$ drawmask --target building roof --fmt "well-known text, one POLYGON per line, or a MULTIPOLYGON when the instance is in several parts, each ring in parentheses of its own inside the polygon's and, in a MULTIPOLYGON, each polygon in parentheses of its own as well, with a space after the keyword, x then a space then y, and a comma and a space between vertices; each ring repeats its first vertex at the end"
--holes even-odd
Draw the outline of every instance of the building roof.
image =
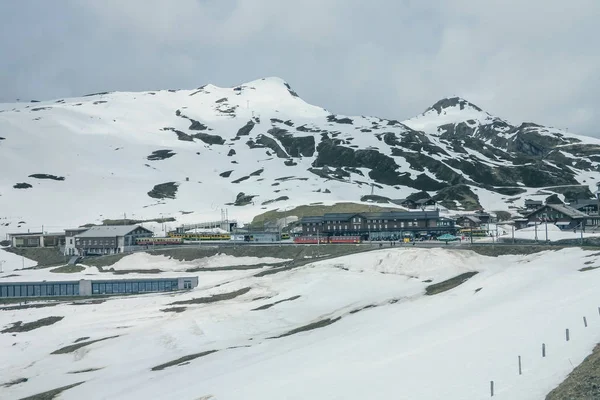
POLYGON ((416 204, 426 204, 431 202, 435 203, 435 200, 434 200, 430 198, 423 198, 425 199, 420 199, 415 201, 416 204))
POLYGON ((138 225, 112 225, 108 226, 95 226, 91 227, 86 231, 76 236, 81 238, 90 237, 105 237, 120 236, 124 236, 128 234, 138 228, 142 228, 151 233, 151 231, 138 225))
POLYGON ((43 236, 47 237, 54 236, 63 236, 66 234, 63 232, 43 232, 45 233, 39 232, 32 232, 28 233, 9 233, 8 235, 11 237, 36 237, 43 236))
POLYGON ((543 201, 539 200, 534 200, 526 199, 525 201, 525 205, 542 205, 543 203, 543 201))
POLYGON ((576 209, 580 209, 586 207, 593 206, 598 207, 598 200, 587 199, 585 200, 576 200, 575 202, 569 203, 569 206, 574 208, 576 209))
POLYGON ((481 222, 482 221, 478 218, 474 216, 470 215, 464 215, 461 217, 469 220, 474 223, 480 224, 481 222))
POLYGON ((526 217, 529 217, 533 215, 547 207, 564 214, 573 219, 588 218, 588 215, 572 207, 566 205, 558 204, 546 204, 545 206, 538 209, 528 214, 526 217))
POLYGON ((302 217, 301 221, 300 221, 302 224, 307 223, 319 223, 323 222, 323 216, 304 216, 306 217, 302 217))
POLYGON ((375 219, 384 219, 391 220, 395 219, 404 220, 409 220, 429 218, 439 218, 439 210, 433 211, 401 211, 379 212, 349 213, 328 213, 323 216, 306 216, 301 219, 301 224, 312 223, 321 223, 324 221, 347 221, 356 216, 360 216, 364 218, 372 220, 375 219))

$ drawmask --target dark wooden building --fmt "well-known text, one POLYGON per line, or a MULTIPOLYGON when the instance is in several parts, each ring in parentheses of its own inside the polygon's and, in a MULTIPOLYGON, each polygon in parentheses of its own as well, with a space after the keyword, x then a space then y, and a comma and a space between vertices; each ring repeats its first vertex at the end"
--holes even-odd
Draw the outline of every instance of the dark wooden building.
POLYGON ((587 224, 587 221, 590 217, 584 213, 570 206, 559 204, 547 204, 526 215, 525 218, 531 223, 549 222, 554 224, 562 229, 573 229, 583 227, 587 224))
POLYGON ((454 233, 456 229, 454 220, 447 218, 440 217, 439 211, 417 211, 346 213, 329 213, 322 216, 306 216, 300 221, 302 226, 302 236, 350 236, 359 235, 366 239, 383 239, 398 238, 408 236, 435 236, 447 233, 454 233))

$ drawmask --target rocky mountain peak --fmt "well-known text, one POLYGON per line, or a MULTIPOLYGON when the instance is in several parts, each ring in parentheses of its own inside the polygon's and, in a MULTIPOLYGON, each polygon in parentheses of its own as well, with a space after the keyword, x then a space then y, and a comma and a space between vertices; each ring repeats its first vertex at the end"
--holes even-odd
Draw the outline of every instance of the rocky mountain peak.
POLYGON ((440 115, 445 109, 452 108, 457 108, 464 111, 467 107, 475 110, 479 112, 484 112, 481 108, 474 104, 462 98, 458 97, 451 97, 449 98, 444 98, 438 101, 433 105, 426 110, 425 113, 434 110, 440 115))

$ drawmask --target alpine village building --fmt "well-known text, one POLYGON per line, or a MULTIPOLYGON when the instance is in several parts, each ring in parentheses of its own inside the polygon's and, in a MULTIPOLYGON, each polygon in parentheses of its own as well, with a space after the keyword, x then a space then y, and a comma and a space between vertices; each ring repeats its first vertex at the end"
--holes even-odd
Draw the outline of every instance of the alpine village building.
POLYGON ((418 211, 408 212, 404 211, 394 212, 336 213, 328 213, 321 216, 309 216, 301 218, 302 236, 360 236, 366 240, 395 240, 406 237, 435 237, 447 233, 454 234, 456 230, 454 220, 448 218, 440 217, 439 210, 433 211, 418 211))

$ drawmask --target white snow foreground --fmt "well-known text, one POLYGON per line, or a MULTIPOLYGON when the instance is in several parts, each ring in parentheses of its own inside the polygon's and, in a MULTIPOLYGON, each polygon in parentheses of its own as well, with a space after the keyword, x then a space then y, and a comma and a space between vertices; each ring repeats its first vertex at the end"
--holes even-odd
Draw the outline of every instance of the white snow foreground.
POLYGON ((50 316, 65 316, 56 324, 24 333, 0 334, 0 384, 26 377, 29 381, 0 389, 0 398, 20 398, 79 382, 85 382, 60 394, 60 399, 275 399, 488 399, 490 382, 495 381, 495 399, 541 399, 600 343, 599 295, 600 270, 578 271, 584 267, 600 266, 598 255, 575 248, 523 256, 484 257, 468 251, 437 249, 389 249, 316 262, 294 270, 254 278, 252 271, 224 271, 219 287, 206 283, 209 272, 199 272, 200 286, 191 292, 164 295, 154 294, 110 299, 100 304, 68 305, 0 312, 0 329, 18 321, 29 322, 50 316), (426 297, 425 287, 472 270, 480 272, 453 290, 426 297), (188 308, 180 313, 161 311, 174 302, 238 291, 240 295, 231 299, 205 304, 175 305, 188 308), (86 336, 93 340, 116 336, 64 354, 50 354, 86 336), (278 338, 274 338, 314 322, 330 320, 331 325, 278 338), (216 352, 155 371, 151 369, 182 357, 215 350, 216 352), (521 355, 523 372, 519 377, 517 358, 521 355), (542 342, 546 344, 547 357, 541 358, 542 342), (570 341, 565 341, 565 329, 570 328, 570 341), (582 317, 587 316, 588 328, 583 325, 582 317), (254 309, 278 302, 269 308, 254 309))

